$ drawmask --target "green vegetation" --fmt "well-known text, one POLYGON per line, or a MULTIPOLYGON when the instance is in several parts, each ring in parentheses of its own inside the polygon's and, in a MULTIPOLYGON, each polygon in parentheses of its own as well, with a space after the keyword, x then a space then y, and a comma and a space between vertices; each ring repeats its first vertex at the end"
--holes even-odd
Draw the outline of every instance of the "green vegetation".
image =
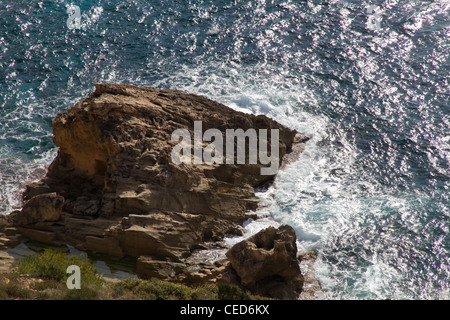
POLYGON ((255 298, 243 291, 238 288, 238 287, 226 284, 219 284, 218 287, 218 296, 220 300, 250 300, 255 299, 255 298))
POLYGON ((261 299, 258 297, 249 295, 237 287, 226 284, 208 284, 196 287, 191 287, 181 284, 153 279, 146 280, 142 279, 128 279, 112 282, 105 282, 94 267, 91 261, 84 256, 68 256, 64 253, 48 249, 31 256, 27 256, 15 263, 11 273, 0 274, 0 300, 17 299, 52 300, 238 300, 261 299), (65 272, 69 265, 79 265, 81 272, 81 289, 68 290, 66 281, 69 275, 65 272))
POLYGON ((114 299, 123 299, 156 300, 204 300, 217 299, 217 289, 215 285, 206 285, 196 288, 192 288, 185 285, 153 279, 149 280, 135 279, 127 279, 114 283, 110 284, 111 296, 114 299))
POLYGON ((53 280, 65 283, 67 279, 70 275, 66 273, 68 266, 73 265, 79 266, 82 276, 82 284, 90 286, 101 286, 103 281, 101 276, 100 276, 90 260, 83 254, 81 256, 73 255, 68 257, 65 253, 55 251, 50 249, 46 249, 41 253, 27 256, 15 263, 14 267, 19 274, 25 274, 31 277, 40 278, 48 280, 53 280))

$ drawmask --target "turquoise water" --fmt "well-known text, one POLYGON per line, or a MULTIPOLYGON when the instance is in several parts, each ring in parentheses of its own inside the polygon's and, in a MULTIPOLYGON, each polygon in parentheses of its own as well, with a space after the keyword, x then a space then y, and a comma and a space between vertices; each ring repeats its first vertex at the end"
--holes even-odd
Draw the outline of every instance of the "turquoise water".
POLYGON ((300 250, 317 250, 316 268, 327 299, 450 299, 449 176, 450 148, 449 57, 450 5, 448 1, 272 1, 267 0, 199 1, 6 1, 0 0, 0 213, 6 214, 20 207, 20 196, 26 183, 42 178, 57 151, 52 141, 51 119, 92 91, 94 82, 116 82, 179 89, 209 97, 242 111, 267 115, 312 137, 302 157, 278 175, 272 188, 259 194, 266 207, 258 213, 280 223, 290 223, 297 231, 300 250), (81 8, 79 29, 69 29, 67 7, 71 4, 81 8))

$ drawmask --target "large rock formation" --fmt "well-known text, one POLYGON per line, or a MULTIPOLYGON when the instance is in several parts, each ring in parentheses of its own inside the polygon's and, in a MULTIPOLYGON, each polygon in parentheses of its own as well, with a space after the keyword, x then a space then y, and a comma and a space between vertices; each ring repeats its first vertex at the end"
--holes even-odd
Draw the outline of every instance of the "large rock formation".
POLYGON ((241 113, 203 97, 173 90, 163 90, 126 85, 101 83, 95 85, 95 91, 70 109, 60 114, 52 121, 55 145, 59 146, 59 154, 49 168, 47 175, 41 182, 29 185, 24 195, 25 209, 11 216, 21 233, 32 239, 49 243, 63 243, 70 244, 82 250, 90 250, 118 256, 129 255, 139 257, 139 269, 153 275, 155 268, 164 263, 168 274, 176 273, 181 262, 206 241, 220 240, 225 234, 235 232, 237 226, 241 224, 258 205, 253 189, 270 179, 273 175, 261 175, 262 164, 176 164, 172 161, 171 152, 178 141, 171 141, 171 134, 178 129, 186 129, 194 137, 194 121, 202 121, 202 132, 213 128, 225 133, 227 129, 279 129, 279 159, 294 149, 301 149, 307 138, 262 115, 257 116, 241 113))

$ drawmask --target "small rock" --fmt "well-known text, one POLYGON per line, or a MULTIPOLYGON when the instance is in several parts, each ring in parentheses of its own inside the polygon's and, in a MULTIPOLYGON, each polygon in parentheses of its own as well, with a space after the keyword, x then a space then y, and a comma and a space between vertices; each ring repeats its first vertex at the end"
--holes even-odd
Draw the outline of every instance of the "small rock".
POLYGON ((11 218, 15 226, 24 226, 40 222, 51 221, 58 221, 61 213, 64 202, 64 198, 54 193, 49 194, 44 194, 36 196, 32 198, 26 203, 21 211, 11 214, 11 218))
POLYGON ((140 256, 137 261, 137 266, 136 264, 138 274, 143 275, 154 278, 165 280, 173 280, 177 274, 181 273, 185 267, 185 264, 181 263, 174 262, 168 261, 155 260, 151 257, 145 256, 140 256))
POLYGON ((230 261, 232 267, 240 278, 241 285, 256 294, 281 299, 297 299, 298 295, 301 291, 303 279, 297 258, 296 235, 294 229, 289 226, 285 225, 278 228, 270 227, 263 230, 248 239, 241 242, 235 245, 228 251, 226 255, 230 261))

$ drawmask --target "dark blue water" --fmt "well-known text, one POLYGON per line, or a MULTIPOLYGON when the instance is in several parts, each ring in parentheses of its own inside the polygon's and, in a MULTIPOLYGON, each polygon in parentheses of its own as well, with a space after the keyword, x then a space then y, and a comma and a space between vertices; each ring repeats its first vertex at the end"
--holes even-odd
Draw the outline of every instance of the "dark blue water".
POLYGON ((269 116, 312 137, 300 159, 278 175, 273 187, 259 196, 266 206, 258 213, 280 223, 290 223, 297 231, 300 250, 317 250, 316 270, 326 298, 349 299, 425 299, 450 298, 450 202, 450 106, 449 61, 450 5, 448 1, 271 1, 267 0, 203 1, 63 1, 0 0, 0 212, 6 214, 20 206, 20 195, 26 183, 43 177, 56 152, 52 139, 51 119, 92 91, 94 82, 116 82, 179 89, 207 96, 238 110, 269 116), (79 29, 69 29, 67 7, 71 4, 79 6, 81 15, 79 29))

